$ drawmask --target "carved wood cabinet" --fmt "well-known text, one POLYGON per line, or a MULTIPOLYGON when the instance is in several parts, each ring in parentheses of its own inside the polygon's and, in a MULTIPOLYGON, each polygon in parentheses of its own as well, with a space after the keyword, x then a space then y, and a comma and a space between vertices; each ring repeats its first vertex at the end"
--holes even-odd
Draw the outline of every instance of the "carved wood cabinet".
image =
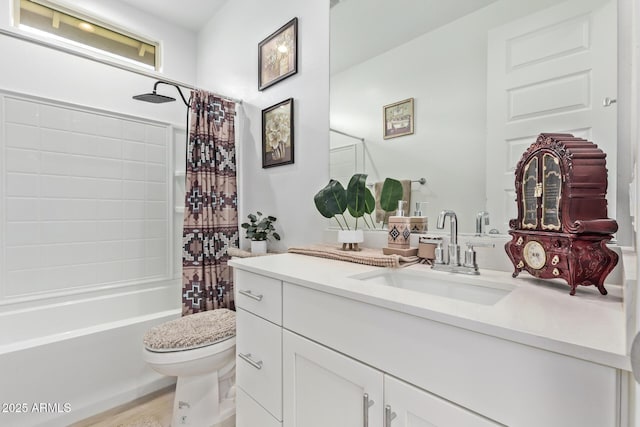
POLYGON ((617 264, 618 255, 605 245, 617 230, 617 221, 607 218, 607 181, 606 154, 592 142, 566 134, 540 134, 535 142, 525 152, 517 165, 515 173, 515 184, 518 218, 509 222, 512 239, 504 247, 514 266, 513 278, 524 270, 536 277, 543 279, 559 278, 564 280, 570 285, 570 294, 574 295, 578 285, 595 285, 603 295, 607 294, 604 284, 605 279, 617 264))

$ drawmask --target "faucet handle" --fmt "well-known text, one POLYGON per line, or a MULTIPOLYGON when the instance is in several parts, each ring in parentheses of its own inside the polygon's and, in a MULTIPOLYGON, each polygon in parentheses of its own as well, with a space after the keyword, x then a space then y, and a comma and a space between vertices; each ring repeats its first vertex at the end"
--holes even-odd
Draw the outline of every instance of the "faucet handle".
POLYGON ((466 242, 467 248, 473 250, 473 248, 480 247, 486 247, 495 248, 495 243, 490 242, 476 241, 471 240, 466 242))
POLYGON ((485 234, 485 226, 490 224, 489 213, 486 211, 481 211, 477 213, 476 218, 476 236, 481 236, 485 234))
POLYGON ((474 271, 478 271, 478 266, 476 260, 476 253, 473 247, 490 247, 494 248, 496 244, 487 242, 481 242, 470 241, 466 242, 467 248, 465 251, 465 258, 463 266, 467 268, 473 269, 474 271))

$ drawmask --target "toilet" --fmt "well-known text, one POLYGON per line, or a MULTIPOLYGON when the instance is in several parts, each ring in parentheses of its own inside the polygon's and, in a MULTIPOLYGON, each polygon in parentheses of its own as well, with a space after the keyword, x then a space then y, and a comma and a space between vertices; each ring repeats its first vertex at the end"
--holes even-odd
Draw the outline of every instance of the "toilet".
POLYGON ((203 427, 235 427, 235 312, 227 309, 215 309, 182 317, 151 328, 144 336, 144 359, 155 371, 168 376, 176 376, 177 380, 171 426, 176 427, 184 425, 203 427))

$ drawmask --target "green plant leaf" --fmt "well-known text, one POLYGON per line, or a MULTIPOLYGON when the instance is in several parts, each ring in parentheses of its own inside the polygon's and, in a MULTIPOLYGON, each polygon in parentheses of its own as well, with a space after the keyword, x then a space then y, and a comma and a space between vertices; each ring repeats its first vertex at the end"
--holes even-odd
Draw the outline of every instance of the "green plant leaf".
POLYGON ((275 232, 272 234, 273 236, 276 240, 280 240, 281 239, 279 234, 276 232, 275 232))
POLYGON ((397 209, 398 201, 402 199, 403 195, 403 191, 401 182, 395 179, 390 178, 386 178, 383 184, 380 197, 380 206, 384 211, 389 212, 393 211, 397 209))
POLYGON ((249 214, 247 217, 250 221, 241 224, 241 228, 246 229, 246 238, 258 241, 267 240, 272 235, 278 240, 280 240, 280 236, 275 233, 275 228, 272 223, 277 219, 272 216, 262 217, 262 213, 258 211, 256 214, 249 214))
POLYGON ((326 218, 330 218, 334 216, 334 215, 329 209, 327 205, 326 187, 317 192, 314 197, 314 203, 317 209, 322 216, 326 218))
POLYGON ((364 212, 367 214, 371 214, 375 209, 375 199, 373 194, 369 188, 366 188, 365 197, 365 207, 364 212))
POLYGON ((347 206, 346 191, 340 182, 335 180, 331 179, 327 185, 314 196, 314 201, 318 210, 324 217, 329 218, 333 217, 344 212, 347 206))
POLYGON ((363 216, 365 212, 366 182, 367 174, 354 174, 350 180, 347 189, 347 205, 349 212, 355 219, 363 216))

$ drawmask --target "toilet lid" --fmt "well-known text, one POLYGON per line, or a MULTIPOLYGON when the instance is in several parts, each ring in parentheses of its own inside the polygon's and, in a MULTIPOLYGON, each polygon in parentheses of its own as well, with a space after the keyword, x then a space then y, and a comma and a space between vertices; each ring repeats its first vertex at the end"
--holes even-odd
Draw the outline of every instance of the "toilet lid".
POLYGON ((156 352, 172 352, 192 349, 212 345, 216 343, 235 336, 235 312, 227 309, 217 309, 209 311, 201 312, 163 323, 150 329, 143 338, 144 345, 148 350, 156 352))

